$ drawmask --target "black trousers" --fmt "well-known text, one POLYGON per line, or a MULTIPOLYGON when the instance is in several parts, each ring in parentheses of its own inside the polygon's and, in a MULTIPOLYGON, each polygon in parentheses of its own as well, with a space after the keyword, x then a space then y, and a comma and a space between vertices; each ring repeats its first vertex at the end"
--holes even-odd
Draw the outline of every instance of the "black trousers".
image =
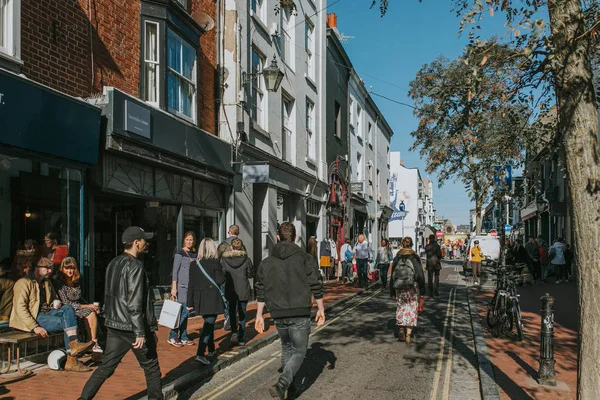
POLYGON ((431 269, 427 270, 428 278, 428 287, 429 295, 432 296, 439 296, 439 284, 440 270, 436 270, 431 269))
POLYGON ((79 399, 84 400, 91 399, 95 396, 105 380, 112 376, 117 366, 130 349, 133 351, 140 365, 144 371, 146 379, 148 399, 163 400, 161 378, 161 374, 158 361, 157 350, 157 339, 154 332, 147 332, 145 345, 140 349, 133 349, 132 346, 136 339, 135 334, 130 331, 125 331, 108 328, 108 332, 105 352, 102 358, 100 366, 94 371, 85 386, 79 399))

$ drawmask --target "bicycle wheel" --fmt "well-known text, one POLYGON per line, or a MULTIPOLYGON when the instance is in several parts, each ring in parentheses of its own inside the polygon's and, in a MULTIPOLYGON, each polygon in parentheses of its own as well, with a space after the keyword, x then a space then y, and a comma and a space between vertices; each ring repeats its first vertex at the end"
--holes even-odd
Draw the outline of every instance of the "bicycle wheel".
POLYGON ((500 296, 497 301, 498 303, 494 311, 496 315, 497 320, 493 331, 496 337, 500 337, 505 330, 506 320, 507 318, 505 296, 500 296))
POLYGON ((492 328, 496 326, 498 319, 497 313, 496 310, 496 297, 493 297, 488 306, 487 315, 487 323, 490 328, 492 328))
POLYGON ((518 301, 514 300, 513 299, 512 309, 513 319, 516 325, 517 329, 517 336, 519 341, 522 341, 524 338, 523 327, 520 308, 518 301))

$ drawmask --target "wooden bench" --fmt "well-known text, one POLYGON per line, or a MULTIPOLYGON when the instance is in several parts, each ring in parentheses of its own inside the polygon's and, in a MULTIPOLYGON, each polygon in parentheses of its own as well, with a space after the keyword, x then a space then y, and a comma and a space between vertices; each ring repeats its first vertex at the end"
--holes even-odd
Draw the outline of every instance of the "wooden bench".
POLYGON ((0 370, 0 375, 10 372, 12 365, 12 357, 15 353, 16 366, 19 373, 24 376, 32 374, 32 371, 21 368, 20 363, 22 358, 44 354, 51 351, 52 344, 60 343, 56 348, 62 346, 63 338, 63 332, 48 333, 48 338, 43 338, 31 332, 26 332, 15 330, 0 333, 0 340, 1 358, 4 358, 4 353, 6 352, 7 365, 4 369, 0 370), (21 358, 21 346, 25 344, 25 354, 21 358), (45 347, 44 351, 40 352, 40 343, 45 343, 45 347))

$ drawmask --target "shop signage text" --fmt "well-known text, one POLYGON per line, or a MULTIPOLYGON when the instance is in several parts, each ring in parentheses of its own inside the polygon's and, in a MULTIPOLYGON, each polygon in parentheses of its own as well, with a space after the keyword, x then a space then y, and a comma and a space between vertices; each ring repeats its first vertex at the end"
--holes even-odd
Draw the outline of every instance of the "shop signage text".
POLYGON ((151 114, 150 110, 131 101, 125 99, 125 129, 126 131, 143 137, 151 140, 151 128, 150 124, 151 118, 151 114))

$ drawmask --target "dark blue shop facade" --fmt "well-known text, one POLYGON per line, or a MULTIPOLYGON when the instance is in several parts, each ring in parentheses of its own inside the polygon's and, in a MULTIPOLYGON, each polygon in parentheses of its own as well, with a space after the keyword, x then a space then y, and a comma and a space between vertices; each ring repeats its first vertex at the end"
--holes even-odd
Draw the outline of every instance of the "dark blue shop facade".
POLYGON ((68 246, 68 253, 78 260, 84 273, 89 260, 85 250, 86 238, 86 184, 85 175, 98 161, 101 126, 101 109, 81 100, 51 89, 21 76, 0 70, 0 259, 12 258, 23 245, 26 239, 33 239, 38 243, 43 254, 46 250, 43 245, 44 236, 50 231, 57 235, 59 245, 68 246))

